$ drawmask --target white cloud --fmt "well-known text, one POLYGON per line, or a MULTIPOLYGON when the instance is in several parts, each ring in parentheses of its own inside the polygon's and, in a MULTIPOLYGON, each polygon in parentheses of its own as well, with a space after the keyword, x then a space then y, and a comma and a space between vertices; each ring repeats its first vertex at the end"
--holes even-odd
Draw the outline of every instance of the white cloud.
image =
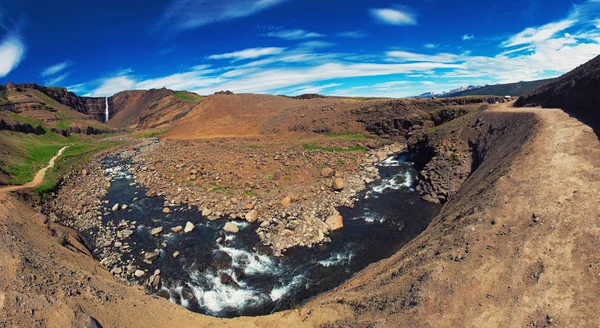
POLYGON ((432 62, 449 63, 458 62, 460 59, 460 57, 456 55, 447 53, 442 53, 435 55, 420 54, 416 53, 394 50, 396 51, 389 51, 385 54, 392 60, 401 61, 409 61, 432 62))
POLYGON ((417 25, 416 17, 413 13, 405 9, 380 8, 381 9, 371 9, 370 11, 372 16, 382 23, 393 25, 417 25))
POLYGON ((209 59, 233 59, 234 61, 248 59, 252 59, 267 56, 278 54, 282 53, 286 48, 274 47, 269 47, 265 48, 252 48, 233 52, 229 53, 219 54, 208 56, 209 59))
POLYGON ((329 84, 328 84, 317 86, 306 85, 296 88, 289 92, 289 94, 295 95, 320 93, 325 90, 328 89, 335 87, 337 87, 343 85, 339 83, 331 83, 329 84))
POLYGON ((166 9, 156 27, 170 30, 172 28, 179 30, 184 30, 191 29, 217 22, 231 20, 252 15, 287 1, 288 0, 229 0, 225 1, 221 0, 173 0, 166 9))
POLYGON ((466 34, 462 36, 462 40, 465 41, 470 40, 475 38, 475 36, 471 34, 466 34))
POLYGON ((438 45, 440 44, 436 44, 428 43, 429 44, 424 44, 424 47, 428 49, 434 49, 440 46, 438 45))
POLYGON ((361 31, 343 31, 345 32, 340 32, 336 34, 336 36, 341 37, 349 38, 353 38, 358 39, 367 37, 367 35, 365 32, 361 31))
POLYGON ((63 74, 55 76, 48 80, 45 80, 44 84, 47 86, 58 86, 58 84, 67 78, 70 74, 70 72, 68 72, 63 74))
POLYGON ((324 37, 325 35, 320 33, 312 32, 307 31, 302 29, 297 29, 295 30, 287 30, 277 31, 271 32, 266 34, 266 36, 279 38, 287 40, 298 40, 324 37))
POLYGON ((18 66, 24 57, 26 49, 25 45, 19 37, 15 35, 8 35, 0 44, 0 78, 5 76, 18 66))
POLYGON ((562 21, 550 23, 540 27, 532 28, 528 28, 517 34, 512 36, 507 40, 502 43, 502 47, 509 47, 546 41, 548 40, 558 33, 574 25, 577 21, 575 20, 567 19, 562 21))
POLYGON ((300 48, 310 49, 317 48, 325 48, 335 46, 335 43, 323 41, 309 41, 301 43, 297 46, 300 48))
POLYGON ((425 81, 421 82, 423 85, 435 85, 435 83, 431 81, 425 81))
POLYGON ((85 96, 98 97, 108 97, 125 90, 130 90, 134 88, 135 84, 135 80, 128 76, 119 76, 115 77, 109 78, 103 80, 98 88, 97 88, 92 92, 85 96))
POLYGON ((69 61, 64 61, 48 67, 41 72, 41 77, 46 77, 54 75, 58 73, 71 66, 73 64, 69 61))

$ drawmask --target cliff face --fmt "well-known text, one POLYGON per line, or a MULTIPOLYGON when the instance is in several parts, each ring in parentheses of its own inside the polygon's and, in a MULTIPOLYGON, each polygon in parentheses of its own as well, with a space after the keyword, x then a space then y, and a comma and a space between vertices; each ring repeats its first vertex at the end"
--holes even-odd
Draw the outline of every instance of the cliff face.
MULTIPOLYGON (((80 97, 64 88, 48 87, 42 86, 35 84, 17 84, 9 83, 5 86, 1 86, 0 90, 23 92, 27 89, 32 89, 37 90, 48 96, 59 103, 83 114, 91 116, 96 120, 103 122, 105 121, 105 97, 80 97)), ((109 97, 109 108, 111 107, 112 101, 109 97)))
POLYGON ((515 107, 525 107, 540 106, 546 108, 560 108, 580 119, 594 128, 596 134, 600 135, 600 56, 597 57, 565 74, 552 83, 545 85, 525 94, 516 101, 515 107))

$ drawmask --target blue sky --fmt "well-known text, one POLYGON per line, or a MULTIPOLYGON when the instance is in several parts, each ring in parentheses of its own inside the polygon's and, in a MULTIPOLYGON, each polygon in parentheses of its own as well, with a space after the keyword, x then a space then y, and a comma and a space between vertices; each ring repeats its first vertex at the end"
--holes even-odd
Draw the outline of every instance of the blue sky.
POLYGON ((207 94, 226 89, 236 92, 285 94, 318 93, 333 95, 403 97, 430 91, 442 91, 461 86, 512 82, 557 76, 600 54, 600 0, 560 1, 525 0, 481 1, 439 0, 402 1, 280 0, 223 0, 69 1, 17 0, 0 4, 0 84, 32 82, 46 85, 63 86, 80 95, 107 96, 126 89, 170 88, 207 94))

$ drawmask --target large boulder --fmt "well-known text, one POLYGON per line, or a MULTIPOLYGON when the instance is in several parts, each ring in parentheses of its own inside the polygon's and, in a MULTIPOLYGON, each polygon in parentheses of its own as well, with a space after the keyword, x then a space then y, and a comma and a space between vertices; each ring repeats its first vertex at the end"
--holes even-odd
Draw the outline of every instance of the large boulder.
POLYGON ((333 211, 335 212, 327 218, 325 222, 330 228, 333 231, 343 228, 343 217, 337 211, 333 211))
POLYGON ((258 218, 258 213, 255 208, 245 215, 246 222, 247 221, 251 223, 256 222, 258 218))
POLYGON ((222 251, 217 251, 213 259, 213 267, 218 270, 223 270, 230 269, 232 266, 233 261, 231 256, 227 253, 222 251))
POLYGON ((235 233, 239 232, 239 228, 235 223, 231 222, 228 222, 224 225, 223 230, 226 232, 235 233))
POLYGON ((320 172, 321 176, 324 177, 328 178, 333 176, 334 174, 334 170, 328 167, 324 167, 326 168, 322 168, 320 172))
POLYGON ((195 227, 194 224, 188 221, 185 226, 184 231, 186 233, 192 232, 193 231, 195 227))
POLYGON ((343 190, 344 186, 344 182, 342 178, 335 178, 333 181, 332 187, 334 191, 339 191, 343 190))

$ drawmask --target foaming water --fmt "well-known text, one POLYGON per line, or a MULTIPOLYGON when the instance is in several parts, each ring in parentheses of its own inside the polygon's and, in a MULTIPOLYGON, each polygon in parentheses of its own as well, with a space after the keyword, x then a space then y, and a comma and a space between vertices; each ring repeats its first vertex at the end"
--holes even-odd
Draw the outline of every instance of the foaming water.
POLYGON ((390 256, 411 239, 422 231, 437 212, 438 208, 424 201, 412 190, 417 176, 405 154, 399 154, 379 163, 378 167, 382 179, 371 183, 366 191, 360 193, 353 208, 342 207, 338 209, 344 218, 344 229, 331 235, 332 242, 312 249, 298 247, 288 251, 284 257, 273 257, 267 247, 262 246, 255 232, 258 225, 244 221, 233 221, 240 230, 237 234, 225 233, 222 229, 227 220, 210 221, 203 217, 198 209, 185 206, 173 206, 169 214, 162 213, 164 199, 160 197, 144 198, 145 189, 132 183, 133 172, 129 163, 117 157, 107 157, 104 163, 106 175, 111 177, 107 208, 114 203, 129 204, 128 210, 111 213, 103 219, 105 223, 112 220, 115 224, 124 219, 137 222, 135 232, 128 241, 132 251, 124 256, 140 268, 153 272, 156 268, 161 270, 160 295, 193 311, 221 317, 249 316, 265 314, 287 309, 307 299, 336 286, 370 263, 390 256), (189 221, 196 226, 191 233, 171 233, 170 227, 183 226, 189 221), (159 249, 160 253, 150 265, 143 262, 143 252, 159 249), (152 237, 151 229, 163 226, 163 233, 152 237), (175 258, 173 252, 180 252, 175 258))

